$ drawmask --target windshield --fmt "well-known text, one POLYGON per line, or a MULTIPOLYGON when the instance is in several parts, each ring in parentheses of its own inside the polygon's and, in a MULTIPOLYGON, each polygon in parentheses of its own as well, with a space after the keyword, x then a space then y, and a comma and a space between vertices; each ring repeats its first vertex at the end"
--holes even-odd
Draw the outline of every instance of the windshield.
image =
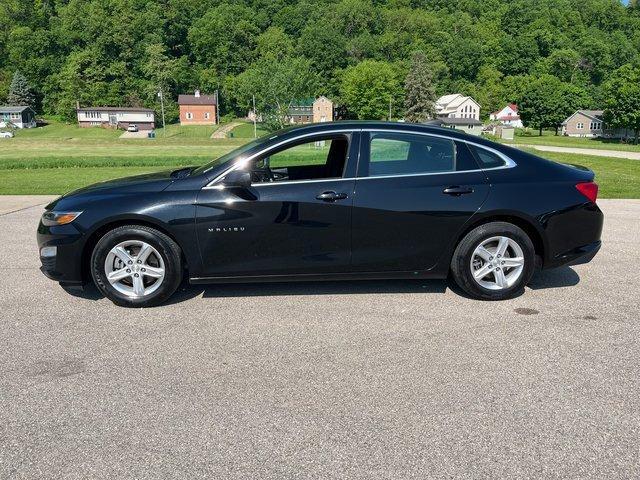
POLYGON ((240 156, 265 142, 275 137, 274 133, 256 139, 238 148, 233 150, 218 158, 210 162, 195 169, 191 174, 199 174, 207 172, 213 168, 218 166, 240 156))

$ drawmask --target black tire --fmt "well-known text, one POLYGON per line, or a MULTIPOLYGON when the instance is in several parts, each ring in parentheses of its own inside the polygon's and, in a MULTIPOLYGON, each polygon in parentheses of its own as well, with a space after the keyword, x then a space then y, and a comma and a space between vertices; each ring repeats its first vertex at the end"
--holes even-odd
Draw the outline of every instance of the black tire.
POLYGON ((535 268, 535 250, 532 242, 528 235, 518 226, 505 222, 491 222, 479 226, 469 232, 458 244, 451 261, 451 270, 454 281, 461 289, 473 298, 485 300, 502 300, 512 298, 522 293, 525 286, 530 280, 535 268), (471 259, 474 251, 481 243, 495 236, 503 236, 512 239, 519 245, 523 252, 524 264, 521 275, 514 284, 507 288, 499 290, 494 290, 481 286, 473 277, 471 263, 471 259))
POLYGON ((170 297, 176 290, 181 282, 183 272, 180 247, 168 236, 157 230, 146 226, 136 225, 126 225, 115 228, 103 236, 97 243, 91 255, 91 274, 96 287, 110 300, 117 305, 125 307, 149 307, 159 305, 170 297), (151 293, 139 298, 130 297, 116 290, 107 279, 105 268, 105 261, 111 249, 120 243, 130 240, 138 240, 146 242, 159 252, 164 263, 164 277, 159 287, 151 293))

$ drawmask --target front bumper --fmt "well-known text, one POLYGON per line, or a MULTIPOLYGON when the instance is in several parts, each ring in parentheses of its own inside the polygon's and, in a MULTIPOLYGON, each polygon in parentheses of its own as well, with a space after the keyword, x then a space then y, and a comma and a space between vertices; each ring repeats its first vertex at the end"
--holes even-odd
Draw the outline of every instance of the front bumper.
POLYGON ((56 247, 55 255, 46 257, 40 256, 41 265, 40 269, 45 276, 65 286, 80 286, 84 284, 82 269, 82 254, 85 242, 85 236, 72 224, 57 226, 45 226, 40 222, 37 232, 38 251, 42 252, 42 247, 56 247))

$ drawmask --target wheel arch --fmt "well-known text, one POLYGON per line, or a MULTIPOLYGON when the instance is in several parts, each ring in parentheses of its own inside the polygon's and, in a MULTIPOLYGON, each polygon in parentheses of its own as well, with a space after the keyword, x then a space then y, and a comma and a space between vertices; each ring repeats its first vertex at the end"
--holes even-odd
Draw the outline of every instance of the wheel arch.
POLYGON ((533 243, 535 254, 537 258, 536 262, 541 266, 544 264, 547 248, 545 238, 543 232, 535 225, 534 220, 525 218, 522 216, 512 212, 489 212, 480 216, 475 216, 471 218, 458 235, 448 256, 448 263, 451 263, 451 258, 456 247, 469 232, 482 225, 493 222, 506 222, 515 225, 523 230, 529 237, 533 243))
POLYGON ((149 227, 158 230, 169 237, 180 247, 183 267, 188 272, 189 268, 189 264, 184 252, 184 249, 176 237, 170 231, 167 227, 160 222, 155 221, 145 217, 130 216, 132 217, 120 217, 107 220, 101 224, 91 232, 84 243, 81 258, 81 271, 83 282, 91 278, 90 269, 90 259, 95 246, 104 235, 115 228, 127 225, 136 225, 149 227))

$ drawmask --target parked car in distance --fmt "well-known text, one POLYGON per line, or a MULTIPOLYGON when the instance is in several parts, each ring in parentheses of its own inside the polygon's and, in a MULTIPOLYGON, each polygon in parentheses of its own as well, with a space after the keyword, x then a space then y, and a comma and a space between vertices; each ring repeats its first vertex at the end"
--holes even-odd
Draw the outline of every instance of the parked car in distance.
POLYGON ((334 122, 287 129, 257 139, 205 165, 103 182, 67 194, 48 205, 38 227, 38 245, 44 274, 66 286, 79 286, 92 281, 107 298, 120 306, 154 306, 168 299, 185 276, 191 283, 316 280, 452 278, 471 297, 496 301, 521 294, 536 268, 546 269, 590 261, 600 248, 603 216, 596 203, 597 191, 593 172, 585 168, 555 163, 516 149, 449 129, 405 123, 363 122, 334 122))
POLYGON ((14 133, 10 131, 0 131, 0 138, 12 138, 14 137, 14 133))
POLYGON ((130 132, 138 132, 139 130, 138 125, 134 124, 130 124, 127 128, 127 131, 130 132))

